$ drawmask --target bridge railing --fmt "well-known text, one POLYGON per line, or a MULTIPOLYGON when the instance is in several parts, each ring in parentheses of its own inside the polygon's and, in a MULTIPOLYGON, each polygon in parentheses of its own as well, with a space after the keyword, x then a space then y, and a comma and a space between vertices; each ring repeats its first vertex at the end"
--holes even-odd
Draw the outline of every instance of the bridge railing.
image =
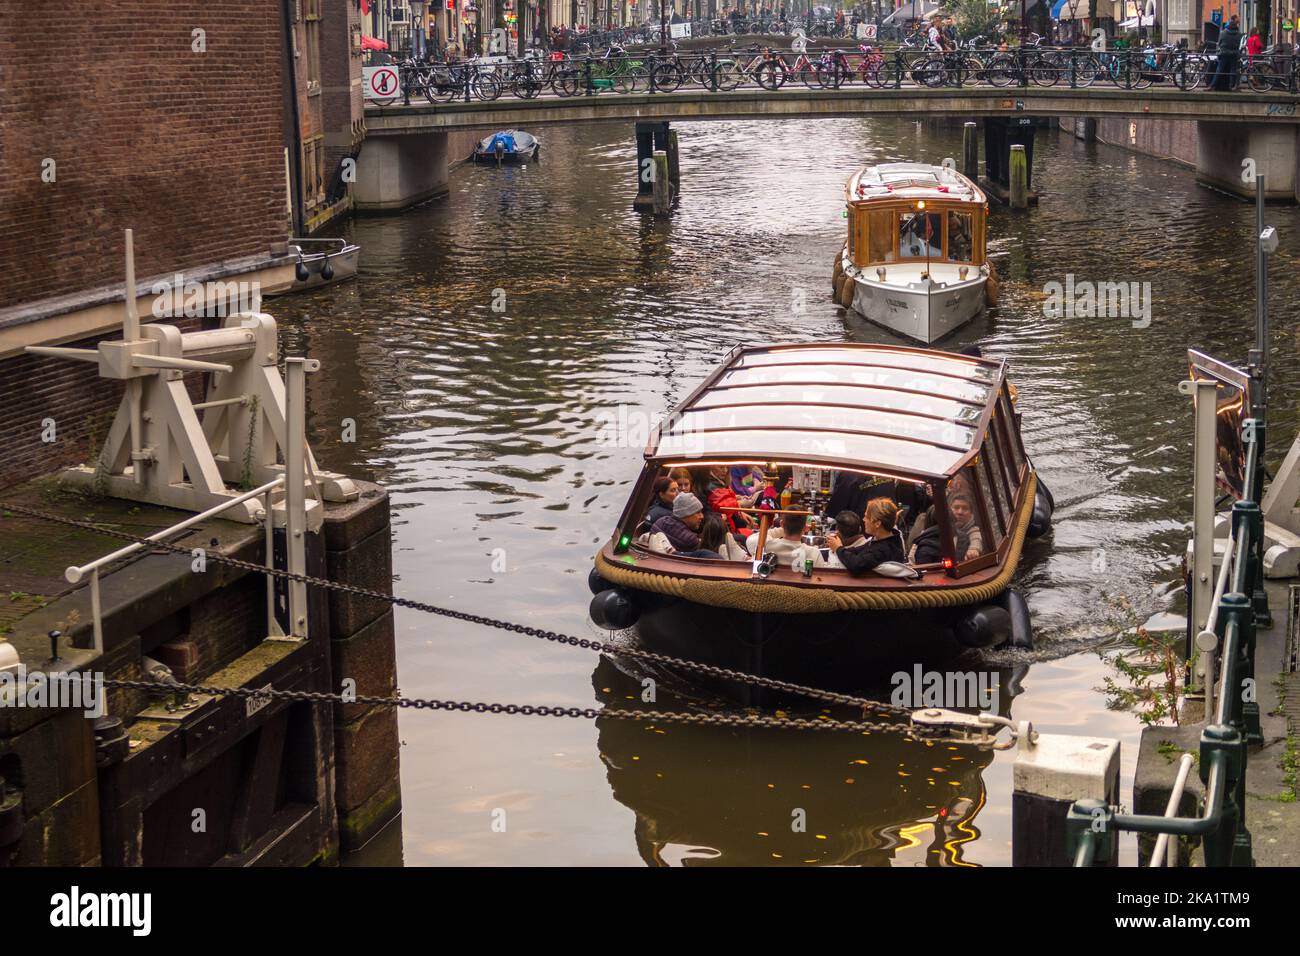
POLYGON ((1255 93, 1300 92, 1300 58, 1289 53, 1241 57, 1228 75, 1218 76, 1222 64, 1214 54, 1174 49, 1156 50, 1023 47, 1008 50, 966 49, 945 52, 906 48, 826 49, 799 51, 751 45, 745 48, 682 53, 673 50, 568 56, 562 60, 517 59, 503 62, 409 63, 399 65, 405 104, 425 98, 429 103, 496 99, 503 95, 524 98, 622 93, 725 92, 752 86, 772 93, 793 88, 836 90, 991 87, 996 88, 1062 87, 1073 89, 1103 87, 1140 91, 1154 87, 1196 93, 1218 85, 1255 93))
POLYGON ((1204 801, 1199 817, 1173 817, 1174 799, 1168 816, 1121 814, 1100 800, 1083 800, 1074 802, 1067 817, 1067 848, 1077 867, 1113 860, 1120 832, 1166 834, 1170 837, 1201 837, 1206 866, 1252 866, 1251 837, 1245 822, 1245 795, 1248 741, 1260 739, 1259 708, 1253 696, 1257 617, 1257 596, 1263 588, 1263 566, 1260 558, 1264 537, 1264 521, 1259 502, 1263 490, 1260 463, 1263 431, 1252 418, 1243 422, 1242 439, 1246 454, 1243 493, 1231 509, 1231 536, 1224 557, 1224 591, 1219 591, 1211 621, 1218 648, 1203 652, 1217 655, 1218 686, 1213 708, 1201 733, 1199 752, 1199 775, 1204 787, 1204 801))

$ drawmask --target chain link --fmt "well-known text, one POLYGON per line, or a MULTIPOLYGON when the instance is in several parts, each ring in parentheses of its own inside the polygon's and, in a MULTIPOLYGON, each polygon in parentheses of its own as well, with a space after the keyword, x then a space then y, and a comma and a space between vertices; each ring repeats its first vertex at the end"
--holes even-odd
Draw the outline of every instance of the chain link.
MULTIPOLYGON (((638 648, 618 645, 504 621, 477 614, 445 608, 361 587, 295 573, 220 554, 206 553, 206 559, 224 565, 300 583, 386 602, 394 605, 597 652, 675 667, 711 677, 794 694, 829 703, 862 708, 863 716, 889 716, 910 718, 910 709, 851 695, 816 688, 638 648)), ((0 502, 0 510, 13 512, 42 520, 87 530, 152 548, 189 556, 194 549, 153 540, 97 524, 42 512, 19 505, 0 502)))
POLYGON ((341 704, 374 705, 389 707, 514 715, 601 719, 641 720, 649 722, 748 728, 866 732, 893 732, 914 739, 920 736, 912 724, 838 720, 826 717, 806 718, 750 714, 599 708, 587 708, 521 704, 507 704, 439 699, 346 695, 326 692, 283 690, 270 688, 227 687, 148 680, 106 679, 101 682, 105 687, 170 693, 201 694, 211 696, 233 696, 248 699, 341 704))

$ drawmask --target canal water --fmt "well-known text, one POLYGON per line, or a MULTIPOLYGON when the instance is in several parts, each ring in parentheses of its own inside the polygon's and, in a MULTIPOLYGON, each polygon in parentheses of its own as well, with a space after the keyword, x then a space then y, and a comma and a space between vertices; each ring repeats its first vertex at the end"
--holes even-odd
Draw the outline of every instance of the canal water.
MULTIPOLYGON (((358 281, 273 304, 289 354, 309 353, 325 363, 311 384, 311 439, 325 467, 384 483, 393 498, 395 592, 407 597, 571 634, 603 638, 587 618, 589 560, 623 509, 642 449, 636 414, 664 414, 734 345, 775 341, 897 341, 832 303, 829 270, 843 238, 842 187, 863 163, 960 157, 960 131, 892 120, 681 124, 682 203, 670 221, 632 214, 634 140, 626 124, 542 130, 543 163, 525 168, 458 168, 449 198, 394 217, 359 219, 349 229, 363 250, 358 281), (632 433, 622 447, 606 440, 622 406, 632 433)), ((1002 671, 1003 709, 1044 731, 1121 738, 1126 799, 1142 724, 1106 681, 1132 686, 1100 656, 1126 647, 1137 624, 1158 625, 1183 612, 1179 575, 1189 518, 1190 403, 1177 392, 1189 343, 1240 363, 1253 337, 1252 207, 1196 185, 1191 171, 1040 129, 1033 172, 1042 203, 1028 212, 991 211, 990 251, 1002 278, 1002 303, 954 339, 1009 361, 1024 416, 1025 443, 1058 502, 1054 535, 1028 546, 1018 577, 1036 623, 1037 650, 971 664, 1002 671), (1046 283, 1077 281, 1151 283, 1151 317, 1055 318, 1043 314, 1046 283)), ((401 711, 403 820, 360 857, 375 864, 1004 865, 1010 863, 1012 755, 910 743, 891 736, 719 730, 611 721, 434 713, 401 711)), ((640 677, 585 651, 398 608, 398 672, 403 695, 564 706, 639 705, 640 677)), ((1294 275, 1297 210, 1279 206, 1268 213, 1283 238, 1273 274, 1272 462, 1295 432, 1297 379, 1288 321, 1300 294, 1294 275)), ((724 707, 696 691, 661 687, 657 706, 724 707)))

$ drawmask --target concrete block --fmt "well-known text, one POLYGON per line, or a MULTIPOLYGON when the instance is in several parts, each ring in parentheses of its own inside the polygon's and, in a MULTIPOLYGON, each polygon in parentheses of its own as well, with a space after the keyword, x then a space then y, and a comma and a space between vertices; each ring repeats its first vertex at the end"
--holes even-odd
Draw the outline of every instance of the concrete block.
POLYGON ((329 504, 325 512, 323 525, 326 550, 331 551, 341 551, 350 549, 390 524, 390 500, 386 491, 379 486, 368 482, 353 480, 361 495, 355 500, 350 502, 329 504))
MULTIPOLYGON (((1133 812, 1139 814, 1164 815, 1183 751, 1199 755, 1201 725, 1174 727, 1146 727, 1142 733, 1134 779, 1134 797, 1133 812)), ((1180 816, 1195 816, 1203 795, 1203 786, 1195 765, 1187 779, 1178 811, 1180 816)), ((1140 834, 1138 844, 1140 866, 1147 866, 1157 838, 1156 834, 1140 834)), ((1187 840, 1181 840, 1178 853, 1181 865, 1185 864, 1191 846, 1187 840)))

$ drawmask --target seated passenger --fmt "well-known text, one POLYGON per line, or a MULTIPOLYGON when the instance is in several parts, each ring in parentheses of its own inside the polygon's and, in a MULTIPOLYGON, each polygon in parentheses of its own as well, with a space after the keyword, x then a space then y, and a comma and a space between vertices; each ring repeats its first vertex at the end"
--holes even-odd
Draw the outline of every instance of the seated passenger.
POLYGON ((652 527, 661 518, 672 514, 672 503, 679 493, 679 485, 673 478, 661 476, 654 481, 654 496, 646 515, 645 519, 652 527))
POLYGON ((674 500, 672 514, 662 517, 653 525, 652 532, 663 533, 677 552, 686 552, 698 550, 700 545, 698 533, 704 519, 703 506, 694 494, 679 494, 674 500))
POLYGON ((729 472, 731 490, 740 498, 753 499, 767 486, 768 482, 761 466, 757 465, 747 466, 732 466, 729 472))
POLYGON ((668 477, 677 483, 679 493, 693 493, 694 490, 692 473, 686 467, 680 467, 670 470, 668 477))
POLYGON ((902 540, 895 526, 899 509, 893 500, 886 498, 874 498, 869 503, 861 521, 853 511, 841 512, 836 518, 837 532, 827 536, 827 543, 842 566, 854 575, 866 574, 885 561, 904 562, 902 540))
POLYGON ((775 554, 781 559, 791 556, 797 551, 802 551, 803 547, 802 536, 806 523, 806 516, 799 514, 786 514, 781 517, 780 526, 770 531, 765 543, 764 550, 775 554))
POLYGON ((752 506, 752 500, 738 498, 729 486, 713 486, 708 497, 709 509, 723 516, 732 531, 744 537, 748 536, 753 530, 750 519, 735 508, 752 506))
POLYGON ((914 539, 909 556, 909 562, 915 565, 936 564, 942 562, 942 538, 934 507, 932 505, 925 513, 926 522, 924 528, 917 533, 914 539))
POLYGON ((980 556, 983 552, 982 533, 975 521, 971 499, 963 494, 956 494, 949 499, 949 507, 953 520, 956 539, 956 554, 959 560, 971 560, 980 556))
POLYGON ((727 524, 720 514, 710 513, 703 517, 699 533, 699 546, 696 550, 678 552, 679 556, 699 558, 710 558, 719 559, 723 557, 722 550, 725 546, 725 540, 728 536, 727 524))

